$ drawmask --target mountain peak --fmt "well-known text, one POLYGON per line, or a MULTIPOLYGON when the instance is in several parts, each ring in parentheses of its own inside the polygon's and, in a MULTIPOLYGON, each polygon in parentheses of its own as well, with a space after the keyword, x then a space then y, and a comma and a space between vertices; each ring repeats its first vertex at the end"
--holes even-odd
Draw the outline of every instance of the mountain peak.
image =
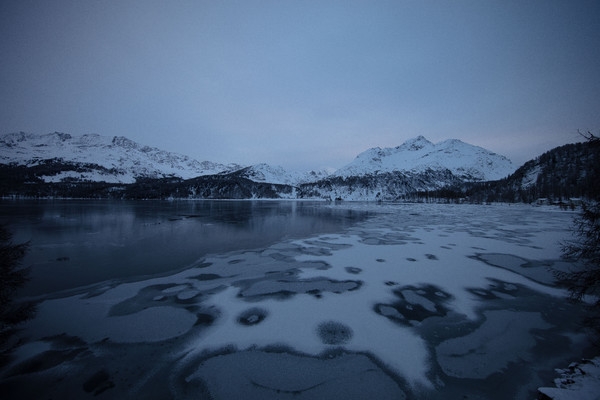
POLYGON ((399 149, 406 149, 412 151, 416 151, 433 145, 433 143, 426 139, 423 135, 420 135, 416 137, 406 141, 401 145, 396 148, 399 149))
POLYGON ((114 136, 111 143, 116 146, 118 146, 126 148, 134 148, 139 147, 137 143, 123 136, 114 136))
POLYGON ((466 143, 458 139, 448 139, 439 143, 440 146, 451 146, 462 145, 466 145, 471 146, 466 143))
POLYGON ((372 148, 360 154, 349 164, 335 172, 334 175, 343 177, 352 176, 361 176, 392 172, 423 172, 428 170, 439 171, 448 170, 461 179, 470 181, 489 180, 496 180, 507 176, 515 170, 514 166, 507 158, 480 147, 468 144, 457 139, 451 139, 434 144, 421 135, 419 135, 394 148, 372 148))

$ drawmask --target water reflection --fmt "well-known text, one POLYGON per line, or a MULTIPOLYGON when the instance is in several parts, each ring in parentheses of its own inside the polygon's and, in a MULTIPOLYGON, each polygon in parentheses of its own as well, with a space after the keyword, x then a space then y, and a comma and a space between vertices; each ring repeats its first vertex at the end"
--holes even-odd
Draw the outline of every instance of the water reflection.
POLYGON ((366 214, 359 211, 337 209, 317 202, 237 201, 175 201, 171 202, 149 201, 142 202, 122 201, 61 201, 0 201, 0 223, 6 224, 13 233, 15 242, 31 240, 31 248, 23 263, 32 266, 31 280, 23 291, 22 295, 37 295, 77 287, 115 278, 130 278, 176 271, 192 264, 207 254, 237 250, 261 248, 282 239, 338 231, 364 218, 366 214))

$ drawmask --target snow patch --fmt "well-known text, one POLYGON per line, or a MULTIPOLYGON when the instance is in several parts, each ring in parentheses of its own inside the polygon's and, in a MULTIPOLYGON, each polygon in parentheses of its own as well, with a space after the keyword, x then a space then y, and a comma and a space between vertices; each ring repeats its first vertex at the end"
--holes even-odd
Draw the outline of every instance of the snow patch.
POLYGON ((571 363, 568 368, 555 370, 562 375, 554 381, 556 387, 539 387, 537 391, 543 395, 537 398, 541 399, 562 400, 592 400, 600 398, 600 357, 596 357, 590 360, 584 360, 578 363, 571 363))

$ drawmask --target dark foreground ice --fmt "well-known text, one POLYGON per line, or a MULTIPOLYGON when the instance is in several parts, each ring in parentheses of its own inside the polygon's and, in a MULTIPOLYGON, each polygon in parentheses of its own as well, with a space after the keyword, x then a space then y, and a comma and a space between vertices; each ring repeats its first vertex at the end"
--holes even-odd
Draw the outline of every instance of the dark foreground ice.
POLYGON ((143 279, 112 280, 41 298, 37 314, 12 340, 13 352, 2 359, 0 390, 4 398, 124 398, 307 399, 318 398, 375 399, 430 398, 531 399, 537 387, 551 384, 555 368, 592 353, 581 325, 581 308, 565 301, 566 290, 557 286, 549 269, 563 269, 571 266, 560 259, 559 241, 568 238, 573 213, 523 206, 377 205, 348 205, 370 213, 368 218, 335 233, 308 235, 303 239, 282 239, 264 247, 217 253, 203 257, 179 272, 143 279))

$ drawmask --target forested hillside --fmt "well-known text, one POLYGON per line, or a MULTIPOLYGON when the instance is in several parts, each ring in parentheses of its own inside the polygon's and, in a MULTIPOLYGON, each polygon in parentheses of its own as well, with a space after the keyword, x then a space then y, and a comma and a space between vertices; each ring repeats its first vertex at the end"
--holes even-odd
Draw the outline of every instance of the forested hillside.
POLYGON ((555 148, 526 163, 505 179, 494 181, 464 184, 432 192, 421 192, 417 195, 421 198, 425 197, 473 202, 523 202, 530 203, 545 199, 550 202, 567 202, 571 199, 578 198, 590 200, 600 200, 600 140, 593 136, 590 141, 579 143, 569 144, 555 148))

